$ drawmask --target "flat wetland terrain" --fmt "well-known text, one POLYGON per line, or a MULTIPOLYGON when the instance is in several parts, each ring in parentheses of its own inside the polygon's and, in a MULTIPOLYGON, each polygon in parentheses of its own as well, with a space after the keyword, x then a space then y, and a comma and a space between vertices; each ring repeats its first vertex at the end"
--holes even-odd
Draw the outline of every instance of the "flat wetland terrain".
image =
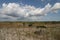
POLYGON ((55 21, 51 22, 0 22, 0 40, 60 40, 60 21, 58 22, 55 21))

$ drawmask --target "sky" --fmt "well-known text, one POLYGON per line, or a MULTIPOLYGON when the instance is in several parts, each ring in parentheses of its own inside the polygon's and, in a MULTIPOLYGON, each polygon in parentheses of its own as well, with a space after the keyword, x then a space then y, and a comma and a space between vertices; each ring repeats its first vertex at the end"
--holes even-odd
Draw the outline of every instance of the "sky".
POLYGON ((60 0, 0 0, 0 21, 60 21, 60 0))

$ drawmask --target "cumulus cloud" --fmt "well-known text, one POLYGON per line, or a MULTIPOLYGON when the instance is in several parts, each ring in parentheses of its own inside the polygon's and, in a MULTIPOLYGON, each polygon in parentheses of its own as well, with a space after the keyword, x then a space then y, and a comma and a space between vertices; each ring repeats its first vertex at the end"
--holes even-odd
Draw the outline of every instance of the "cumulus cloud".
POLYGON ((58 11, 59 9, 60 11, 60 3, 56 3, 51 9, 51 11, 57 13, 58 11))
POLYGON ((29 5, 25 5, 14 3, 7 3, 9 4, 3 3, 1 8, 0 9, 0 20, 4 20, 2 19, 7 20, 28 20, 26 21, 31 20, 32 21, 33 20, 37 20, 37 21, 41 19, 41 16, 45 16, 46 15, 50 12, 55 12, 60 9, 60 3, 57 3, 53 5, 55 6, 51 6, 49 3, 43 8, 39 8, 41 7, 37 8, 34 6, 29 5))

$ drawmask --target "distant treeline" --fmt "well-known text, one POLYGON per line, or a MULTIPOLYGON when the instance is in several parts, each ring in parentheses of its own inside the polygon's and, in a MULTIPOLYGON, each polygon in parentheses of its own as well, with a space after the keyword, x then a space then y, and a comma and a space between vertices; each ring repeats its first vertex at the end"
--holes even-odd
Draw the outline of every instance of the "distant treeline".
POLYGON ((60 23, 60 21, 0 21, 0 23, 60 23))

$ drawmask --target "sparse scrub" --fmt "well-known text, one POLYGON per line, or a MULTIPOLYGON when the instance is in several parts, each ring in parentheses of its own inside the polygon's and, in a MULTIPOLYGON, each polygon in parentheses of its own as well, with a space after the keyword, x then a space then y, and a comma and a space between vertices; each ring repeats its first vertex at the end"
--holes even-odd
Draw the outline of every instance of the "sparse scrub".
POLYGON ((46 26, 38 26, 35 28, 46 28, 46 26))

